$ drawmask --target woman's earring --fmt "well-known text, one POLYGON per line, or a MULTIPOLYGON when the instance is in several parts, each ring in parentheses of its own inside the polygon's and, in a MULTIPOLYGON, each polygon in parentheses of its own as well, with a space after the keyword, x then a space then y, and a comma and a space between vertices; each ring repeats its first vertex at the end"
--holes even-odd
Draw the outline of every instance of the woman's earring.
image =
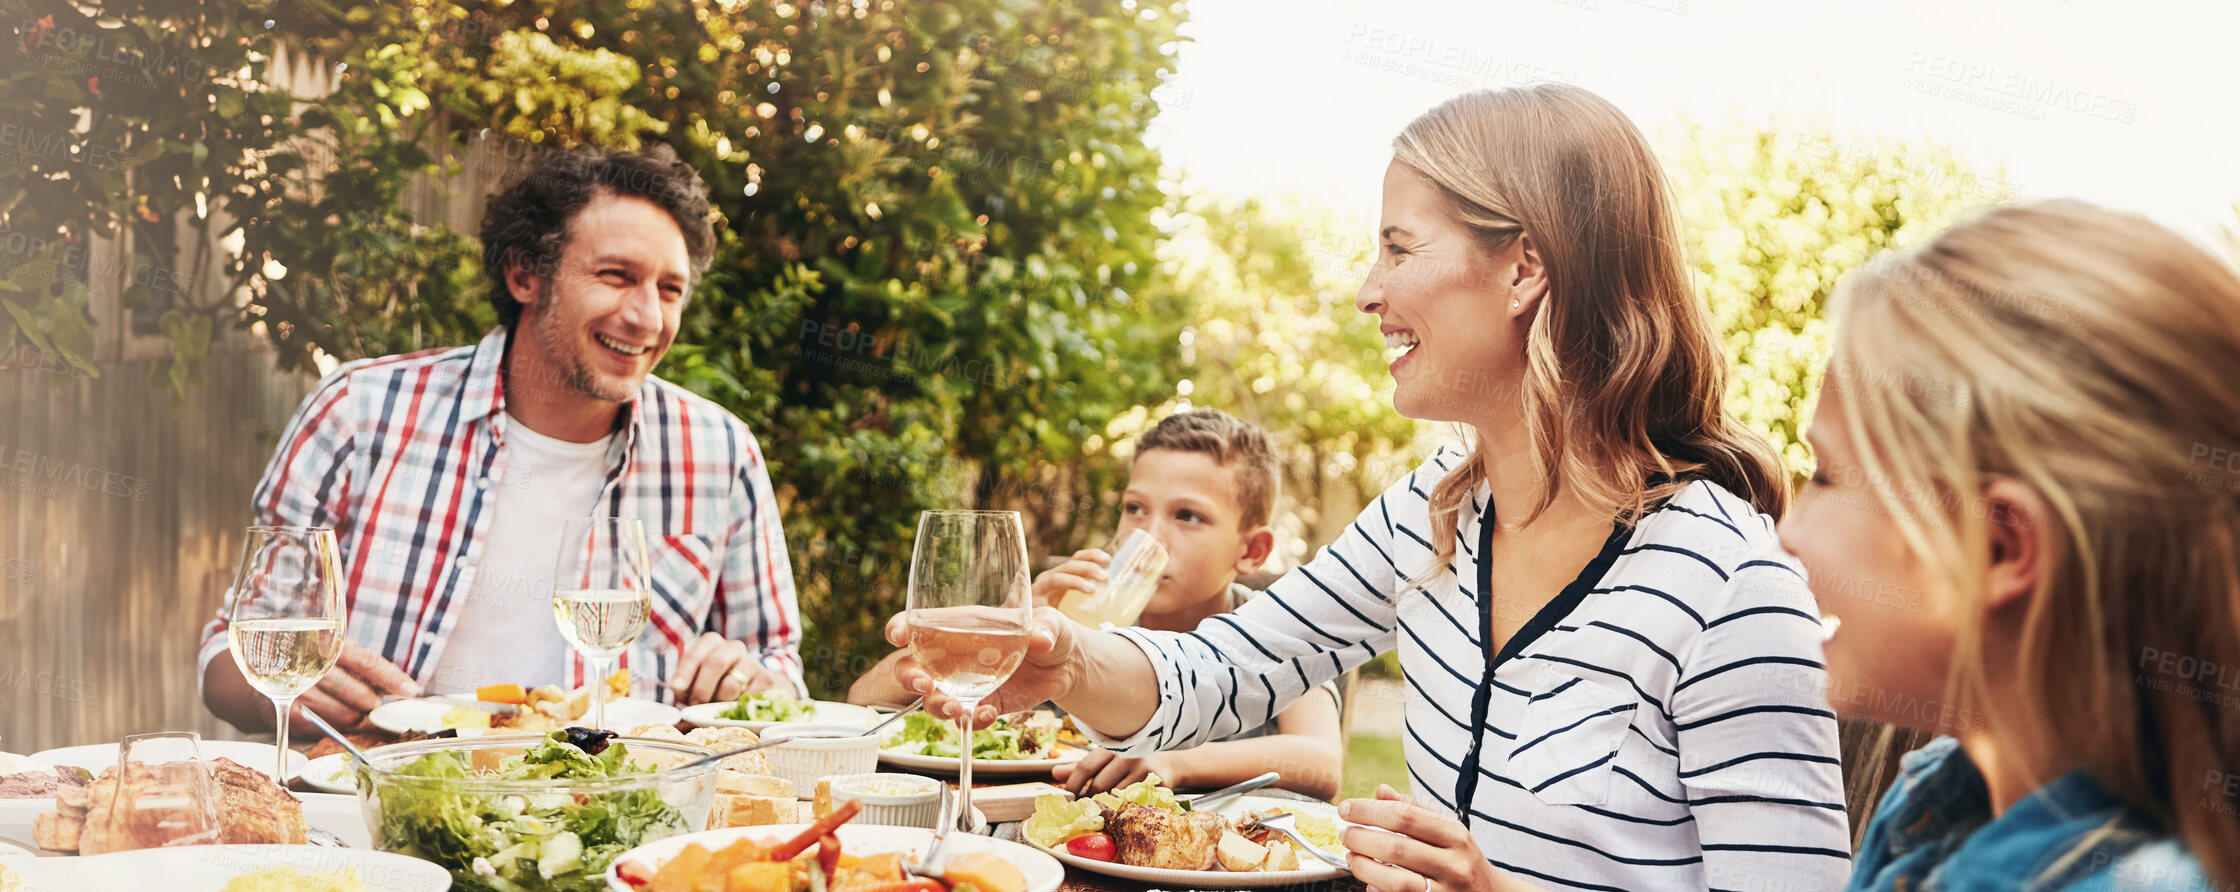
POLYGON ((1521 307, 1521 299, 1512 299, 1512 309, 1517 309, 1521 307))

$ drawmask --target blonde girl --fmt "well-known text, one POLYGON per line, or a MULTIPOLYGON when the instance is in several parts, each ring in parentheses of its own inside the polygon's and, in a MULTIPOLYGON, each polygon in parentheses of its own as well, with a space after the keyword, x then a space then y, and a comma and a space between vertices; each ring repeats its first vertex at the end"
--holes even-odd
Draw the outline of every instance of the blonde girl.
POLYGON ((1995 209, 1852 275, 1835 298, 1836 345, 1810 434, 1819 467, 1780 531, 1836 625, 1826 648, 1836 709, 1945 735, 1914 754, 1869 823, 1851 889, 2230 890, 2240 877, 2240 613, 2240 374, 2240 279, 2209 253, 2145 219, 2069 201, 1995 209))

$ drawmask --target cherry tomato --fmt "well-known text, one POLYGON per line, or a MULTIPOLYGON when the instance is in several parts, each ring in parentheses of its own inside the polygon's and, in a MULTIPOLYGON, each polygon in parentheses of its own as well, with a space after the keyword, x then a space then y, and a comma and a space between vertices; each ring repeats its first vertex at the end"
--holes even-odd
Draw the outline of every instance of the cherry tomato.
POLYGON ((1110 837, 1100 833, 1092 833, 1067 841, 1066 846, 1069 854, 1083 859, 1109 862, 1115 859, 1115 847, 1110 837))

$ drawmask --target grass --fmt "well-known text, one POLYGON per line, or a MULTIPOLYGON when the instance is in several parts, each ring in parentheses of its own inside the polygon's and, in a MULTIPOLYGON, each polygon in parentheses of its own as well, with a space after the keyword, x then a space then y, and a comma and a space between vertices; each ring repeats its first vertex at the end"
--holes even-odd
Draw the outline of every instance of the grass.
POLYGON ((1340 799, 1374 797, 1378 783, 1388 784, 1403 792, 1407 792, 1409 785, 1401 739, 1397 737, 1365 735, 1357 732, 1349 741, 1340 799))

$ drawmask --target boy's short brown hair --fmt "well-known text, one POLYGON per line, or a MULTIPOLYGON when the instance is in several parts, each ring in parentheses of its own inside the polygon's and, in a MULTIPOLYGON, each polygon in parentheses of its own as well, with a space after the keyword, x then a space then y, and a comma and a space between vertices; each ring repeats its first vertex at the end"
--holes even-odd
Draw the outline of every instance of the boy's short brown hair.
POLYGON ((1219 410, 1207 408, 1178 413, 1161 421, 1136 441, 1135 454, 1158 450, 1205 454, 1233 471, 1242 528, 1248 530, 1267 524, 1271 519, 1280 489, 1280 470, 1272 436, 1264 429, 1219 410))

